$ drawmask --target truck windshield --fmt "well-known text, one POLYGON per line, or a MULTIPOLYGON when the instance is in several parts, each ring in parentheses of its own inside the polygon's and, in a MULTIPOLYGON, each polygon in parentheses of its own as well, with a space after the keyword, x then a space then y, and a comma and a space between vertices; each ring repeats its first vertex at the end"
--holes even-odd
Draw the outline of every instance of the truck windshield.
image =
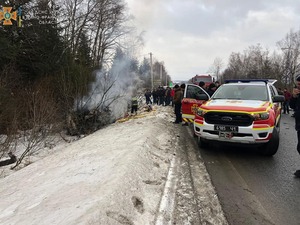
POLYGON ((256 100, 267 101, 269 100, 268 96, 267 87, 264 85, 222 85, 213 96, 212 99, 227 99, 248 100, 256 100))
POLYGON ((202 77, 196 77, 198 78, 194 81, 198 84, 201 80, 202 81, 206 83, 211 83, 212 81, 212 77, 204 76, 200 76, 202 77))

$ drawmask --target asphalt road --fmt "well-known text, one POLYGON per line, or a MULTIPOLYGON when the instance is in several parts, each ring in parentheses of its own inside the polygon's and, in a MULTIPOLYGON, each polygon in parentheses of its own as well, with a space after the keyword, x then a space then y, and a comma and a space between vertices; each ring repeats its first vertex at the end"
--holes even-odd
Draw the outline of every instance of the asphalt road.
POLYGON ((261 156, 251 148, 247 148, 219 146, 211 146, 209 150, 199 149, 200 154, 204 161, 212 182, 215 187, 228 222, 232 225, 257 224, 262 225, 266 224, 287 225, 300 225, 300 179, 295 178, 293 174, 296 169, 300 169, 300 156, 296 150, 297 139, 294 127, 294 119, 289 115, 282 114, 280 140, 280 144, 278 152, 272 157, 261 156))

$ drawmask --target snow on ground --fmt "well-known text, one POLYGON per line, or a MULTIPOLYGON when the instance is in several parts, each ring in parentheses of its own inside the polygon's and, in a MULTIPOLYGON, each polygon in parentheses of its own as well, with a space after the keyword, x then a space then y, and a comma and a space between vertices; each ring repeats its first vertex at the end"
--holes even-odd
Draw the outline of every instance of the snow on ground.
MULTIPOLYGON (((156 107, 155 111, 140 115, 135 119, 113 124, 88 136, 68 144, 61 144, 53 148, 52 154, 48 151, 49 155, 5 177, 0 180, 0 194, 1 198, 0 205, 0 224, 13 225, 35 225, 94 224, 153 224, 166 180, 171 160, 174 154, 174 145, 176 138, 173 132, 174 125, 169 122, 174 121, 172 107, 156 107)), ((10 166, 6 166, 4 170, 9 170, 10 166)))

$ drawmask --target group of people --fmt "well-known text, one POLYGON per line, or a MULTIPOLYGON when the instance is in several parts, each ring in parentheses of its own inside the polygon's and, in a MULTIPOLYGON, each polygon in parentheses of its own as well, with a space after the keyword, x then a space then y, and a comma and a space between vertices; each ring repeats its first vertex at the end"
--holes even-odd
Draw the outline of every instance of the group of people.
MULTIPOLYGON (((146 104, 147 106, 152 108, 151 105, 154 104, 160 105, 167 106, 171 104, 174 105, 173 100, 175 93, 175 89, 173 88, 167 87, 165 88, 161 86, 158 87, 151 92, 148 88, 146 91, 144 95, 146 100, 146 104)), ((131 114, 137 114, 138 106, 138 100, 136 96, 134 95, 131 100, 131 114)))
POLYGON ((145 94, 146 102, 147 106, 149 104, 154 104, 167 106, 171 104, 175 93, 174 89, 172 89, 169 87, 163 88, 165 87, 160 86, 159 87, 153 90, 152 92, 148 89, 147 89, 145 94), (151 96, 153 97, 153 101, 152 103, 151 96))
POLYGON ((205 82, 204 81, 200 81, 199 84, 199 86, 205 90, 211 97, 220 85, 219 81, 216 81, 211 83, 207 86, 205 82))
POLYGON ((160 86, 152 91, 152 92, 148 89, 146 90, 145 95, 146 103, 147 105, 152 104, 167 106, 171 105, 174 106, 174 110, 175 112, 176 118, 174 122, 175 123, 177 124, 182 122, 181 105, 181 100, 183 99, 183 95, 185 87, 184 83, 179 86, 177 83, 173 88, 167 87, 165 88, 160 86))
MULTIPOLYGON (((144 97, 145 95, 146 103, 147 105, 152 104, 162 105, 167 106, 171 104, 174 108, 176 118, 174 122, 175 124, 182 123, 181 104, 182 99, 184 94, 185 84, 180 84, 182 85, 177 84, 172 88, 168 87, 164 88, 165 87, 160 86, 152 91, 152 93, 148 88, 146 91, 144 97)), ((207 87, 205 83, 206 82, 200 81, 199 86, 205 90, 211 97, 213 94, 219 86, 220 84, 218 81, 210 83, 207 87)))

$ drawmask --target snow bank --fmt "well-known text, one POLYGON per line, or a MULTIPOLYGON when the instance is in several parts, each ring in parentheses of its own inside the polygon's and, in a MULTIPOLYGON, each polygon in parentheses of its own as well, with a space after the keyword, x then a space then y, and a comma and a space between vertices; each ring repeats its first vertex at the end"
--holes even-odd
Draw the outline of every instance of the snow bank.
POLYGON ((172 120, 169 106, 163 108, 164 112, 158 113, 154 111, 143 118, 129 120, 123 123, 117 123, 70 144, 60 147, 59 151, 42 159, 0 180, 0 194, 1 198, 0 205, 0 224, 20 224, 24 225, 43 224, 114 224, 118 222, 122 224, 147 224, 155 219, 155 215, 168 171, 169 162, 173 153, 172 142, 173 138, 171 129, 167 129, 172 120))

